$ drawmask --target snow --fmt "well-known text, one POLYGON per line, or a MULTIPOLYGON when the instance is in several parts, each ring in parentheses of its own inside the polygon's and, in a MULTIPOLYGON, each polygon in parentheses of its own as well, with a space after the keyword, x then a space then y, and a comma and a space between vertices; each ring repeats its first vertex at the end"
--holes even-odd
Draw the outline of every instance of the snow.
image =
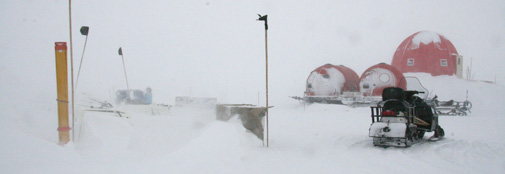
POLYGON ((435 32, 427 31, 421 31, 413 37, 411 47, 410 49, 415 49, 419 48, 420 44, 422 43, 426 45, 432 43, 436 44, 436 45, 441 43, 440 35, 435 32))
POLYGON ((505 50, 505 4, 501 1, 476 2, 444 1, 401 2, 325 1, 217 1, 73 1, 74 63, 79 61, 85 38, 77 33, 80 26, 90 26, 90 33, 79 81, 78 93, 86 92, 104 100, 112 101, 113 91, 126 87, 121 59, 117 54, 117 49, 122 46, 131 89, 153 88, 153 103, 173 104, 176 96, 203 97, 216 97, 219 103, 248 103, 265 105, 264 33, 263 24, 255 21, 257 13, 269 14, 269 101, 274 107, 269 110, 269 147, 243 128, 236 116, 227 122, 216 121, 214 110, 173 107, 167 114, 153 115, 130 110, 128 119, 105 113, 86 113, 76 119, 76 140, 64 146, 58 146, 56 89, 54 59, 54 41, 69 41, 68 26, 68 5, 66 1, 0 1, 0 146, 0 173, 349 173, 505 173, 505 136, 503 129, 505 107, 505 78, 503 54, 505 50), (438 95, 440 100, 470 100, 473 104, 472 113, 465 117, 442 116, 439 120, 446 133, 446 138, 436 142, 425 141, 408 148, 386 148, 374 147, 368 134, 371 122, 370 108, 352 108, 344 106, 315 104, 306 107, 287 96, 303 95, 307 75, 313 68, 325 63, 344 64, 359 73, 374 64, 388 61, 401 41, 413 33, 426 29, 440 33, 448 37, 462 55, 473 58, 472 75, 476 80, 468 81, 449 76, 432 77, 428 74, 404 74, 417 77, 430 92, 430 96, 438 95), (483 82, 479 80, 494 81, 498 83, 483 82))
MULTIPOLYGON (((228 122, 216 121, 214 110, 174 107, 168 115, 152 115, 141 112, 130 112, 129 119, 104 114, 86 113, 81 128, 82 133, 79 140, 64 147, 59 146, 51 136, 34 134, 30 131, 52 129, 51 135, 56 135, 55 126, 50 119, 38 120, 39 127, 24 127, 19 125, 31 125, 25 120, 15 121, 15 117, 7 115, 1 118, 1 128, 0 168, 8 173, 147 173, 256 173, 260 172, 273 173, 331 173, 335 172, 374 173, 402 172, 423 173, 429 172, 458 173, 504 173, 505 137, 501 132, 504 120, 503 97, 504 86, 482 82, 466 81, 451 77, 430 78, 428 74, 408 74, 418 76, 425 84, 428 89, 438 85, 438 81, 448 81, 455 85, 463 85, 470 91, 469 99, 475 104, 470 116, 440 116, 440 122, 446 133, 446 138, 436 142, 425 141, 408 148, 381 148, 372 146, 372 139, 368 137, 371 121, 369 108, 354 108, 338 105, 315 104, 304 107, 294 100, 270 109, 269 117, 270 135, 269 147, 264 147, 262 141, 244 129, 236 116, 228 122), (472 95, 483 87, 489 90, 472 95)), ((450 98, 459 99, 459 92, 451 93, 449 88, 441 88, 437 93, 441 98, 450 98)), ((39 117, 55 118, 54 114, 43 114, 39 117)), ((45 108, 31 107, 36 111, 41 111, 45 108)), ((427 133, 425 139, 433 134, 427 133)))

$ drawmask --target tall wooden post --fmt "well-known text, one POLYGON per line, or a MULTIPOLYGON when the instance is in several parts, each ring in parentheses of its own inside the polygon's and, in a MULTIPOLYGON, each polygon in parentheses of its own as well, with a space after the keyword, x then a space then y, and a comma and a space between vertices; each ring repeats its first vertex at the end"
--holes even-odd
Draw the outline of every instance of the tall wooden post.
POLYGON ((59 142, 60 145, 64 145, 70 141, 69 133, 70 129, 69 124, 69 110, 68 103, 69 105, 68 96, 68 84, 67 61, 67 47, 66 42, 55 42, 55 53, 56 69, 57 91, 58 115, 58 122, 59 142))
POLYGON ((259 18, 258 21, 264 21, 265 31, 265 45, 266 63, 266 143, 268 148, 269 146, 269 122, 268 124, 269 116, 268 111, 269 105, 268 100, 269 102, 268 95, 268 45, 267 38, 268 24, 267 19, 268 15, 266 15, 262 16, 258 14, 259 18))
MULTIPOLYGON (((75 111, 74 92, 75 90, 74 85, 73 60, 73 51, 72 32, 72 20, 71 13, 72 15, 71 8, 71 0, 69 0, 69 22, 70 46, 70 50, 71 70, 71 95, 72 121, 72 128, 75 128, 75 111)), ((75 129, 72 129, 72 141, 75 141, 75 129)))

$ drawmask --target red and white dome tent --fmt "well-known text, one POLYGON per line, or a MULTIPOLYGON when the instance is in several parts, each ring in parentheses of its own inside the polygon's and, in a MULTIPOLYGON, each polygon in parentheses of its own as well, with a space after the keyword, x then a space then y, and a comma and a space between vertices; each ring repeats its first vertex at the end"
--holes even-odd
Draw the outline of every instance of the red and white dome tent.
POLYGON ((456 75, 460 78, 462 78, 462 56, 460 56, 452 43, 444 36, 434 32, 428 31, 421 31, 411 35, 400 44, 394 54, 391 65, 397 68, 401 73, 416 72, 429 73, 433 76, 446 75, 456 75))
POLYGON ((370 67, 364 71, 360 78, 360 84, 359 82, 360 92, 365 96, 381 96, 384 88, 391 87, 398 87, 406 89, 406 83, 404 82, 400 83, 404 76, 399 70, 392 66, 384 63, 380 63, 370 67))
MULTIPOLYGON (((462 78, 463 62, 463 57, 459 55, 455 47, 446 37, 437 33, 429 31, 421 31, 411 35, 402 42, 398 47, 395 53, 391 64, 403 73, 429 73, 433 76, 447 75, 451 76, 455 75, 459 78, 462 78)), ((444 101, 439 101, 436 97, 433 99, 436 104, 438 114, 445 115, 467 115, 472 107, 471 103, 468 99, 464 101, 456 101, 452 100, 444 101)))
MULTIPOLYGON (((341 65, 337 66, 329 64, 319 67, 312 71, 307 79, 305 93, 305 97, 291 97, 308 103, 318 103, 343 104, 353 106, 369 106, 381 101, 382 92, 384 88, 391 87, 399 87, 406 90, 409 83, 402 73, 429 73, 433 76, 446 75, 456 75, 462 79, 462 56, 458 54, 453 44, 445 37, 434 32, 426 31, 420 31, 406 38, 398 47, 393 57, 392 64, 390 65, 383 63, 372 66, 365 71, 358 80, 355 72, 348 68, 341 65)), ((466 114, 466 109, 472 108, 468 100, 463 102, 455 102, 464 104, 463 111, 454 114, 466 114)), ((456 106, 450 106, 450 108, 458 107, 457 103, 456 106)), ((443 100, 439 103, 445 103, 443 100)))
POLYGON ((356 72, 349 68, 342 65, 325 64, 317 68, 310 73, 307 79, 306 84, 306 88, 303 98, 299 97, 292 97, 292 98, 310 103, 322 103, 343 104, 339 98, 344 94, 351 92, 351 93, 359 91, 358 82, 359 84, 359 77, 356 72))
POLYGON ((341 65, 335 66, 337 65, 326 64, 317 68, 311 72, 307 79, 306 84, 305 96, 303 98, 299 97, 291 97, 300 100, 310 103, 344 104, 354 106, 368 106, 371 104, 381 100, 382 90, 387 87, 391 87, 395 86, 399 87, 406 88, 406 82, 400 83, 401 79, 404 77, 402 73, 392 66, 384 63, 380 63, 367 69, 360 78, 352 69, 341 65))
POLYGON ((337 96, 345 92, 357 92, 358 90, 359 77, 356 72, 349 68, 342 65, 325 64, 325 65, 319 67, 312 71, 308 77, 306 83, 306 87, 305 96, 337 96))

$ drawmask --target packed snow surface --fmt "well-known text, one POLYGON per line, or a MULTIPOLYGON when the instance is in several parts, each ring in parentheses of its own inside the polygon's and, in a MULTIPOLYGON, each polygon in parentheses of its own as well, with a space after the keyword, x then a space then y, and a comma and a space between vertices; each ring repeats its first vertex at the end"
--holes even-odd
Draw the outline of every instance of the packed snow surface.
MULTIPOLYGON (((418 75, 428 89, 443 99, 465 100, 468 89, 468 98, 475 105, 470 116, 440 116, 440 124, 445 129, 446 137, 438 142, 425 141, 408 148, 390 148, 374 147, 371 139, 368 135, 371 122, 369 107, 351 108, 346 106, 316 104, 305 106, 294 100, 276 106, 269 111, 269 147, 244 128, 236 116, 227 122, 216 121, 214 109, 200 109, 188 107, 173 107, 169 114, 155 115, 138 112, 128 112, 130 118, 121 118, 109 113, 85 112, 77 124, 75 132, 80 132, 76 140, 63 147, 57 145, 55 120, 56 116, 54 109, 50 109, 33 104, 27 112, 19 112, 14 108, 4 108, 4 113, 11 113, 1 117, 0 169, 6 173, 315 173, 501 173, 505 172, 505 135, 501 133, 503 122, 505 87, 495 84, 461 80, 448 76, 434 78, 426 74, 407 74, 407 76, 418 75)), ((433 134, 427 132, 425 139, 433 134)))

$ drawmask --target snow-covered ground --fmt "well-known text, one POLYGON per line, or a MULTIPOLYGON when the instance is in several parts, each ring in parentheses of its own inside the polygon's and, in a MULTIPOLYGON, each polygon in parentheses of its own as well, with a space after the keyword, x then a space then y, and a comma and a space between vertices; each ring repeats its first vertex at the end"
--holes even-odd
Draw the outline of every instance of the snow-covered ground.
MULTIPOLYGON (((227 122, 216 121, 213 109, 172 107, 168 114, 151 115, 126 107, 115 106, 129 114, 129 118, 120 118, 104 113, 85 113, 83 117, 77 116, 75 125, 76 139, 63 147, 58 145, 56 87, 54 57, 54 42, 69 42, 68 1, 0 1, 0 173, 408 173, 505 173, 505 136, 502 132, 505 121, 505 75, 503 70, 505 46, 505 3, 500 0, 478 1, 440 0, 412 1, 254 1, 214 0, 162 1, 102 1, 98 0, 72 1, 74 76, 77 72, 85 40, 78 31, 81 26, 90 26, 90 31, 76 94, 86 93, 110 102, 115 90, 126 88, 122 60, 116 51, 121 46, 131 89, 153 88, 153 102, 173 105, 176 96, 215 97, 219 103, 247 103, 265 105, 265 52, 263 23, 256 21, 257 13, 269 15, 268 45, 269 51, 269 83, 270 105, 274 105, 269 114, 269 147, 244 129, 236 117, 227 122), (375 148, 367 134, 371 121, 369 108, 354 108, 338 105, 303 105, 287 96, 302 95, 307 77, 314 68, 328 63, 347 66, 360 74, 369 67, 382 62, 389 63, 398 45, 408 36, 419 31, 433 31, 446 36, 464 58, 464 68, 472 67, 471 78, 496 82, 468 81, 446 76, 432 77, 425 74, 404 74, 419 77, 424 86, 441 100, 465 100, 467 95, 473 106, 471 115, 463 117, 441 116, 440 121, 447 138, 437 142, 423 142, 408 148, 375 148)), ((78 103, 85 98, 76 98, 78 103)))
MULTIPOLYGON (((369 108, 352 108, 344 106, 316 104, 305 106, 293 100, 270 109, 269 120, 269 147, 264 147, 262 141, 244 129, 236 116, 228 122, 216 121, 214 109, 172 108, 170 113, 165 115, 154 115, 137 112, 129 112, 129 119, 102 113, 85 113, 83 118, 77 120, 75 132, 79 132, 78 140, 63 147, 57 145, 54 110, 34 105, 24 113, 16 113, 15 107, 2 109, 9 114, 1 116, 0 170, 4 173, 351 173, 493 173, 505 173, 505 135, 501 132, 504 123, 505 87, 500 85, 460 80, 453 77, 439 77, 435 78, 422 74, 407 74, 420 76, 426 88, 434 90, 440 98, 463 100, 467 89, 473 105, 471 116, 440 116, 440 122, 446 133, 446 138, 436 142, 422 142, 409 148, 388 148, 374 147, 367 131, 371 122, 369 108), (440 85, 442 81, 455 86, 440 85)), ((429 132, 425 138, 433 135, 429 132)))

